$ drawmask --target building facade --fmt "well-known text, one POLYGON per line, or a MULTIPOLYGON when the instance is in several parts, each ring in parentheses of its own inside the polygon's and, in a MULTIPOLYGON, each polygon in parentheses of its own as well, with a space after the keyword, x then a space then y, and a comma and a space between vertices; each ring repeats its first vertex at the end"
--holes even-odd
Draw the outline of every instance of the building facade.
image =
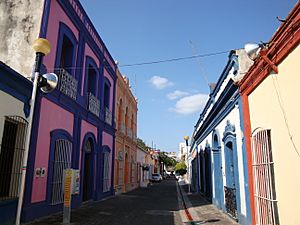
POLYGON ((114 154, 114 139, 115 133, 114 117, 116 78, 116 66, 109 52, 78 0, 63 1, 59 0, 45 0, 40 2, 28 1, 21 1, 16 4, 0 2, 1 10, 9 13, 8 19, 4 19, 1 27, 7 27, 13 23, 17 24, 14 30, 9 29, 4 31, 6 43, 0 43, 0 59, 26 77, 30 76, 35 59, 31 46, 34 40, 38 37, 49 39, 52 49, 49 55, 45 56, 41 72, 55 72, 58 76, 59 81, 58 86, 52 93, 46 95, 38 92, 34 114, 25 190, 22 219, 24 221, 62 211, 63 207, 63 170, 69 168, 76 170, 79 176, 78 191, 72 198, 72 207, 79 207, 83 201, 98 200, 113 194, 114 154))
POLYGON ((243 137, 241 125, 241 102, 237 84, 235 83, 241 79, 252 63, 243 49, 231 51, 228 61, 220 77, 211 92, 206 105, 195 127, 192 139, 191 148, 188 158, 190 162, 191 178, 191 185, 195 191, 199 191, 201 193, 221 210, 227 213, 241 224, 252 224, 249 197, 249 191, 248 187, 246 155, 243 146, 243 137))
POLYGON ((149 159, 150 155, 149 151, 148 151, 144 149, 138 145, 137 148, 137 157, 138 173, 137 182, 139 183, 139 187, 147 187, 149 184, 149 180, 151 175, 149 159))
POLYGON ((115 163, 115 180, 114 187, 117 194, 129 191, 137 187, 138 185, 138 176, 137 176, 139 168, 137 164, 137 101, 131 92, 128 78, 122 75, 118 69, 117 72, 117 86, 115 107, 116 121, 116 135, 115 144, 116 148, 115 163))
POLYGON ((18 200, 21 174, 21 169, 25 146, 25 141, 28 123, 27 119, 29 112, 29 99, 31 98, 32 84, 31 82, 0 61, 0 100, 1 104, 0 111, 0 185, 0 212, 1 224, 14 224, 15 217, 18 200))
POLYGON ((299 224, 300 220, 298 214, 299 210, 297 205, 300 200, 299 194, 300 186, 300 155, 299 151, 300 139, 299 117, 300 107, 297 92, 300 79, 298 75, 300 68, 299 60, 300 56, 300 49, 299 45, 300 41, 300 4, 299 1, 273 36, 269 43, 267 48, 264 49, 266 57, 272 62, 270 64, 262 57, 257 58, 254 64, 244 78, 239 84, 242 98, 243 108, 245 146, 247 154, 250 197, 250 202, 253 209, 253 224, 299 224), (277 68, 278 72, 273 70, 275 65, 277 68))

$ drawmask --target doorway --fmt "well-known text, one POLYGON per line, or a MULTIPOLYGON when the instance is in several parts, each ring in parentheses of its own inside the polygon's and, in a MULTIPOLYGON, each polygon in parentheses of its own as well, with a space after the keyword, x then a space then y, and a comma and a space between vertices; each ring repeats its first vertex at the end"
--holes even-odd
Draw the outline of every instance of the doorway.
POLYGON ((92 167, 93 169, 92 156, 92 141, 89 139, 88 139, 84 147, 84 165, 83 184, 83 201, 87 201, 91 199, 92 197, 91 192, 92 194, 93 180, 93 172, 92 167))

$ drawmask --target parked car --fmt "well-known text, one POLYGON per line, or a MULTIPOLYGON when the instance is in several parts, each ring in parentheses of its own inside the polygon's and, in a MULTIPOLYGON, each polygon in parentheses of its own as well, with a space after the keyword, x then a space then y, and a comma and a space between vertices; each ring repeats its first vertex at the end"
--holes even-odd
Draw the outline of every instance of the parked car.
POLYGON ((163 180, 162 176, 160 175, 162 174, 156 173, 152 174, 152 176, 151 181, 155 182, 159 182, 163 180))

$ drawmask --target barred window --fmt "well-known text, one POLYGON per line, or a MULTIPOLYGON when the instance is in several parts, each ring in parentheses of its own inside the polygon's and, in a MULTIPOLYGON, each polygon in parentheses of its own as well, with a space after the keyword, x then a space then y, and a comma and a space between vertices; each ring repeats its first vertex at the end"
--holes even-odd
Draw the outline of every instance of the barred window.
POLYGON ((260 130, 254 134, 252 138, 252 163, 254 182, 254 189, 255 209, 256 223, 259 225, 275 225, 279 224, 279 220, 278 216, 276 194, 275 189, 274 168, 274 164, 272 155, 271 140, 271 130, 260 130))
POLYGON ((103 169, 103 192, 105 192, 109 191, 110 187, 110 178, 109 173, 110 165, 109 160, 110 162, 110 154, 109 152, 105 152, 104 155, 103 164, 104 162, 103 169))
POLYGON ((118 184, 121 185, 123 184, 123 164, 124 164, 123 160, 122 151, 119 151, 118 156, 118 166, 119 164, 118 171, 119 169, 118 174, 118 184))
POLYGON ((26 120, 18 116, 6 116, 5 119, 3 128, 2 139, 0 145, 0 200, 3 200, 17 198, 19 193, 20 180, 21 176, 21 169, 23 157, 25 146, 25 141, 27 124, 26 120))
POLYGON ((71 168, 71 162, 72 146, 72 142, 69 141, 64 139, 59 139, 55 141, 55 157, 53 163, 53 176, 51 185, 52 193, 51 204, 54 205, 58 204, 63 203, 64 199, 63 192, 63 182, 64 170, 67 169, 71 168))
POLYGON ((134 183, 135 181, 135 175, 136 167, 135 163, 133 159, 133 156, 131 156, 131 183, 134 183))

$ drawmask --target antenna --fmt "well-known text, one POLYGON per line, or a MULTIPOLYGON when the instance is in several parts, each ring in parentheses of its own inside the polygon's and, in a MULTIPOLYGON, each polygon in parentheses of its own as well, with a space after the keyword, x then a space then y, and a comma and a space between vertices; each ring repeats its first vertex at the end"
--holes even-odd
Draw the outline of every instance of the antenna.
POLYGON ((135 81, 134 90, 134 94, 137 99, 137 83, 136 74, 134 74, 134 83, 135 81))
MULTIPOLYGON (((199 58, 197 58, 198 65, 202 73, 201 74, 206 82, 208 86, 209 87, 210 87, 207 76, 206 72, 201 64, 201 62, 199 58)), ((189 43, 192 50, 192 52, 194 56, 198 55, 198 52, 196 48, 191 40, 189 40, 189 43)))

